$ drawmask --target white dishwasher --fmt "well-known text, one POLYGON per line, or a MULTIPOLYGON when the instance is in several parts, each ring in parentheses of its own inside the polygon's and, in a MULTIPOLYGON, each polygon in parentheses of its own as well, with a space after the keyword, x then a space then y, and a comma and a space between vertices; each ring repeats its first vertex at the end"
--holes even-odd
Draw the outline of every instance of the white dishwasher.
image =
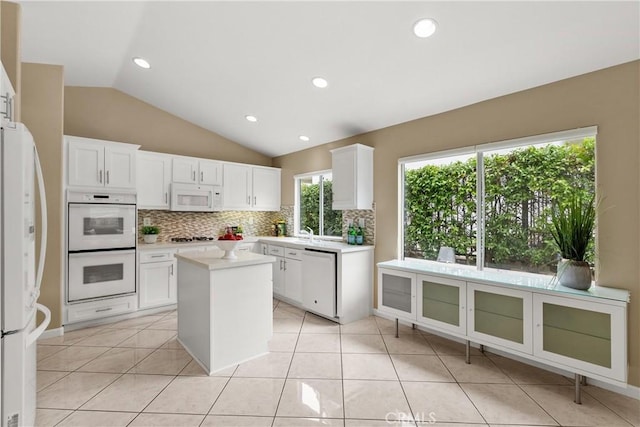
POLYGON ((305 309, 318 314, 332 318, 336 317, 336 253, 332 252, 306 248, 302 253, 302 302, 305 309))

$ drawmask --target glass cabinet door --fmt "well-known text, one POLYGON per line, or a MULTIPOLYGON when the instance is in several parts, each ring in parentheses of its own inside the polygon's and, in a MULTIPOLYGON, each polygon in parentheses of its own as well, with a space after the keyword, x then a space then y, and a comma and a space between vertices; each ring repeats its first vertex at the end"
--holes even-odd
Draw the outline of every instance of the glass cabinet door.
POLYGON ((528 354, 532 354, 532 319, 531 315, 532 293, 508 288, 471 283, 467 283, 467 293, 468 315, 467 320, 468 334, 474 341, 501 346, 517 350, 528 354))
POLYGON ((466 283, 458 280, 422 275, 418 275, 417 280, 417 301, 418 305, 417 309, 418 321, 426 325, 449 332, 454 332, 462 335, 466 335, 466 283))
POLYGON ((416 274, 397 270, 386 269, 380 268, 378 276, 378 308, 383 311, 396 317, 414 321, 416 320, 416 292, 415 288, 416 278, 416 274))
POLYGON ((579 370, 626 382, 626 307, 565 298, 535 293, 533 302, 534 310, 534 355, 562 364, 574 370, 579 370))

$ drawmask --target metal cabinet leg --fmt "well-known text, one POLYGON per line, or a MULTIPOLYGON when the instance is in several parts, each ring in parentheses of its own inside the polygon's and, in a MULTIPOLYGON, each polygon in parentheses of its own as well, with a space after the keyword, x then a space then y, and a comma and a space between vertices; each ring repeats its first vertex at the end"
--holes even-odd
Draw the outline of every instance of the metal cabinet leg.
POLYGON ((396 332, 395 337, 398 338, 399 338, 399 320, 397 317, 395 320, 395 326, 396 332))
POLYGON ((465 361, 466 364, 470 364, 470 341, 468 340, 467 339, 465 348, 466 352, 465 361))
POLYGON ((484 345, 482 345, 481 343, 480 347, 480 351, 483 355, 485 351, 485 349, 484 345))
POLYGON ((587 377, 583 375, 581 377, 581 384, 582 386, 586 386, 588 385, 587 382, 587 377))
POLYGON ((417 329, 417 325, 414 323, 412 323, 412 328, 413 330, 417 329))
POLYGON ((584 377, 579 374, 575 374, 575 397, 574 402, 577 404, 581 404, 581 392, 582 378, 584 377))

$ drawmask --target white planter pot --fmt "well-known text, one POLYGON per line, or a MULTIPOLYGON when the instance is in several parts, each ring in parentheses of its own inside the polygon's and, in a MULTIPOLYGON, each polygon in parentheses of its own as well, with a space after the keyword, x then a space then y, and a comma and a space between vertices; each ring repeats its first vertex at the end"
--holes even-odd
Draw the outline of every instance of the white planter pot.
POLYGON ((562 259, 558 264, 557 275, 559 283, 563 286, 581 290, 586 290, 590 288, 591 284, 591 270, 588 263, 585 262, 562 259))
POLYGON ((145 243, 150 244, 155 243, 158 237, 158 235, 156 234, 148 234, 143 236, 144 240, 145 243))

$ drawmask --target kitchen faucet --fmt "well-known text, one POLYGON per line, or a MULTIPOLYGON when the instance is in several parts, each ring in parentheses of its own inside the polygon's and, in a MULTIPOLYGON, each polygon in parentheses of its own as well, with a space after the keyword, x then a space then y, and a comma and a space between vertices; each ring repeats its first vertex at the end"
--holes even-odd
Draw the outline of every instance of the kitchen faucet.
POLYGON ((309 242, 312 243, 313 243, 313 239, 314 235, 313 231, 314 230, 309 227, 306 227, 306 230, 302 230, 301 229, 300 234, 307 236, 309 238, 309 242))

